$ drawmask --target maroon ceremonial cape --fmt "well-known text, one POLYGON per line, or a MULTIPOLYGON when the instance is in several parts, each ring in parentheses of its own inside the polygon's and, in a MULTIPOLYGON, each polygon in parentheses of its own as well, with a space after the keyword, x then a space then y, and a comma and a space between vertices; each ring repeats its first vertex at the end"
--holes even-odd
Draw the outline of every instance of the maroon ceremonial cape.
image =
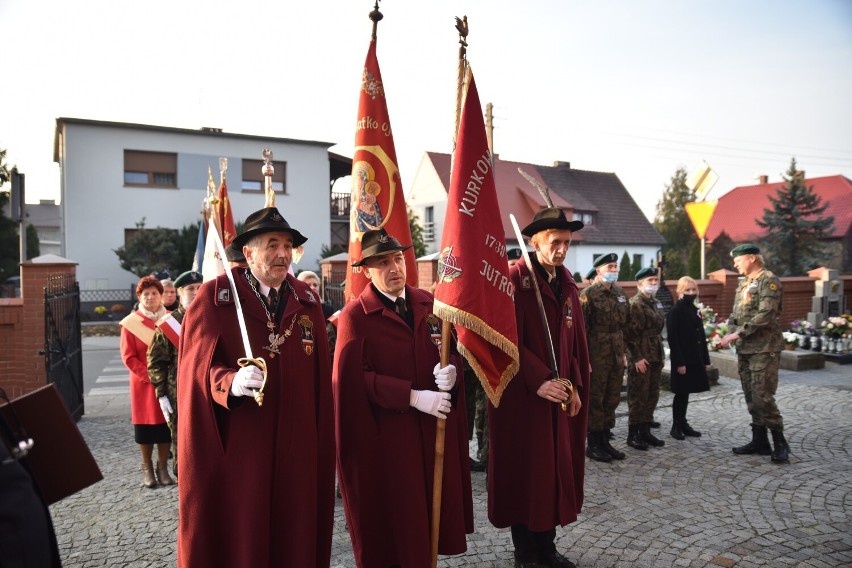
POLYGON ((286 280, 296 292, 287 294, 278 334, 290 328, 291 334, 280 347, 280 355, 273 358, 262 348, 270 343, 264 307, 247 282, 244 269, 233 269, 254 355, 266 359, 269 371, 263 406, 259 407, 251 397, 229 397, 231 383, 237 370, 237 359, 245 356, 232 295, 226 274, 203 284, 183 319, 178 371, 179 457, 179 483, 178 567, 219 566, 238 567, 329 566, 334 502, 334 453, 333 410, 327 337, 321 306, 306 284, 289 275, 286 280))
MULTIPOLYGON (((430 567, 430 536, 436 419, 409 406, 410 390, 437 390, 432 370, 438 361, 441 322, 432 312, 432 296, 427 292, 406 285, 406 293, 414 317, 414 331, 393 311, 385 306, 372 286, 368 286, 357 300, 347 304, 339 317, 334 370, 336 429, 338 440, 338 473, 348 526, 357 565, 368 568, 398 564, 407 568, 430 567)), ((447 418, 439 550, 440 554, 457 554, 466 550, 465 534, 474 531, 470 480, 464 383, 460 360, 456 354, 452 361, 459 371, 453 408, 447 418)))
POLYGON ((533 531, 545 531, 575 521, 582 507, 585 460, 584 456, 589 392, 589 361, 584 322, 577 287, 567 270, 563 266, 556 270, 562 287, 562 298, 556 298, 548 283, 537 275, 554 347, 560 376, 571 380, 582 401, 581 411, 573 419, 556 404, 537 396, 536 391, 551 374, 546 336, 532 285, 530 272, 523 260, 511 268, 512 281, 515 287, 515 303, 520 355, 520 370, 504 392, 499 409, 489 405, 490 450, 489 461, 489 520, 499 529, 514 524, 525 524, 533 531))

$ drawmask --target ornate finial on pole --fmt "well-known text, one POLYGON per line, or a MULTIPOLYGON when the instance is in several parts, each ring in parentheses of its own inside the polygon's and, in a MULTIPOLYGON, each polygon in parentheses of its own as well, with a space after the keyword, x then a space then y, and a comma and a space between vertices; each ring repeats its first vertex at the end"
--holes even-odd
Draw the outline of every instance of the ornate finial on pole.
POLYGON ((378 22, 383 19, 383 14, 379 11, 379 7, 378 5, 380 0, 376 0, 373 11, 370 12, 369 17, 373 22, 372 34, 372 38, 374 41, 377 37, 377 28, 378 22))
POLYGON ((275 196, 272 184, 272 180, 274 172, 274 167, 272 163, 273 157, 272 151, 268 148, 265 148, 262 153, 264 163, 262 170, 264 177, 265 207, 275 207, 275 196))
POLYGON ((220 157, 219 160, 220 180, 220 184, 226 182, 226 178, 228 166, 228 157, 220 157))
POLYGON ((456 114, 455 129, 453 134, 454 148, 460 125, 461 108, 464 89, 464 84, 467 67, 466 55, 467 41, 467 37, 469 30, 466 14, 463 18, 455 17, 456 22, 455 26, 459 33, 459 45, 458 75, 457 84, 456 109, 456 114))
POLYGON ((218 203, 217 190, 214 179, 212 175, 212 169, 208 164, 208 181, 207 204, 206 208, 208 215, 210 207, 215 205, 218 203))

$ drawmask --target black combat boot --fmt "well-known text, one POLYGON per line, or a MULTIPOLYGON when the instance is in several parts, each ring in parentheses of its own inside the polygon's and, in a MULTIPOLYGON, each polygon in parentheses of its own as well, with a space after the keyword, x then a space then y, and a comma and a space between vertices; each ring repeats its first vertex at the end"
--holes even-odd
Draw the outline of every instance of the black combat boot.
POLYGON ((772 430, 771 432, 773 440, 773 444, 774 448, 771 454, 771 461, 775 463, 789 463, 789 458, 790 448, 781 430, 772 430))
POLYGON ((685 433, 682 427, 682 423, 679 419, 675 418, 670 432, 670 435, 674 438, 678 440, 685 440, 685 433))
POLYGON ((648 445, 646 441, 640 436, 639 431, 639 425, 629 425, 629 431, 627 440, 627 444, 632 447, 638 450, 646 451, 648 449, 648 445))
POLYGON ((612 459, 617 460, 622 460, 626 457, 624 453, 616 449, 611 445, 608 437, 607 437, 606 432, 601 435, 601 445, 604 451, 610 455, 612 459))
POLYGON ((684 420, 681 426, 682 431, 684 435, 692 437, 701 437, 701 432, 694 430, 689 424, 689 423, 684 420))
POLYGON ((753 454, 766 455, 770 455, 772 452, 768 439, 766 427, 762 426, 752 425, 752 439, 749 443, 739 447, 732 448, 733 453, 740 455, 749 455, 753 454))
POLYGON ((587 443, 586 456, 595 461, 606 462, 612 462, 612 457, 602 448, 601 441, 602 437, 606 435, 604 430, 601 432, 588 432, 587 437, 587 443))
POLYGON ((650 431, 650 423, 645 423, 640 425, 639 432, 641 437, 646 441, 649 446, 660 447, 664 446, 665 442, 655 437, 650 431))

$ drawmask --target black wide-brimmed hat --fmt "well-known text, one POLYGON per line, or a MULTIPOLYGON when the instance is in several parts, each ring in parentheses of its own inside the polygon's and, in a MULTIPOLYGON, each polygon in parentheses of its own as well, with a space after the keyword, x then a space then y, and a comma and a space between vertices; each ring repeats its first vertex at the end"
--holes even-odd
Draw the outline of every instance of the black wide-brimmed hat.
POLYGON ((243 226, 243 231, 233 239, 232 244, 236 247, 242 247, 252 238, 263 233, 274 232, 286 232, 292 235, 293 241, 293 246, 298 248, 308 240, 300 232, 291 227, 275 207, 269 207, 257 211, 249 215, 243 226))
POLYGON ((362 256, 361 260, 352 263, 352 267, 363 266, 365 261, 373 257, 380 256, 400 251, 405 251, 414 245, 403 246, 398 240, 391 236, 383 229, 366 231, 362 238, 362 256))
POLYGON ((550 229, 560 230, 577 231, 582 229, 584 225, 580 220, 568 221, 566 215, 562 209, 554 207, 549 207, 539 210, 535 214, 532 222, 521 231, 523 235, 530 237, 539 232, 550 229))

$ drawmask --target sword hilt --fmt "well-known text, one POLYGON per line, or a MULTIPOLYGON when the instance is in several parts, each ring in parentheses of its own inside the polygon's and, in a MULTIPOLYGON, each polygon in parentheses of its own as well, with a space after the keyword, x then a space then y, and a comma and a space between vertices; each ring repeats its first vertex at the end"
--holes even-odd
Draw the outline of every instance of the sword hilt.
POLYGON ((262 407, 264 395, 263 391, 267 380, 267 366, 265 360, 259 357, 253 358, 244 357, 237 360, 237 362, 240 367, 245 367, 251 365, 257 366, 261 371, 263 375, 263 380, 260 389, 254 391, 254 398, 258 405, 262 407))
POLYGON ((557 377, 552 379, 551 380, 565 386, 568 394, 568 399, 565 401, 560 403, 561 409, 566 412, 568 411, 568 407, 574 395, 574 390, 573 385, 569 379, 557 377))

